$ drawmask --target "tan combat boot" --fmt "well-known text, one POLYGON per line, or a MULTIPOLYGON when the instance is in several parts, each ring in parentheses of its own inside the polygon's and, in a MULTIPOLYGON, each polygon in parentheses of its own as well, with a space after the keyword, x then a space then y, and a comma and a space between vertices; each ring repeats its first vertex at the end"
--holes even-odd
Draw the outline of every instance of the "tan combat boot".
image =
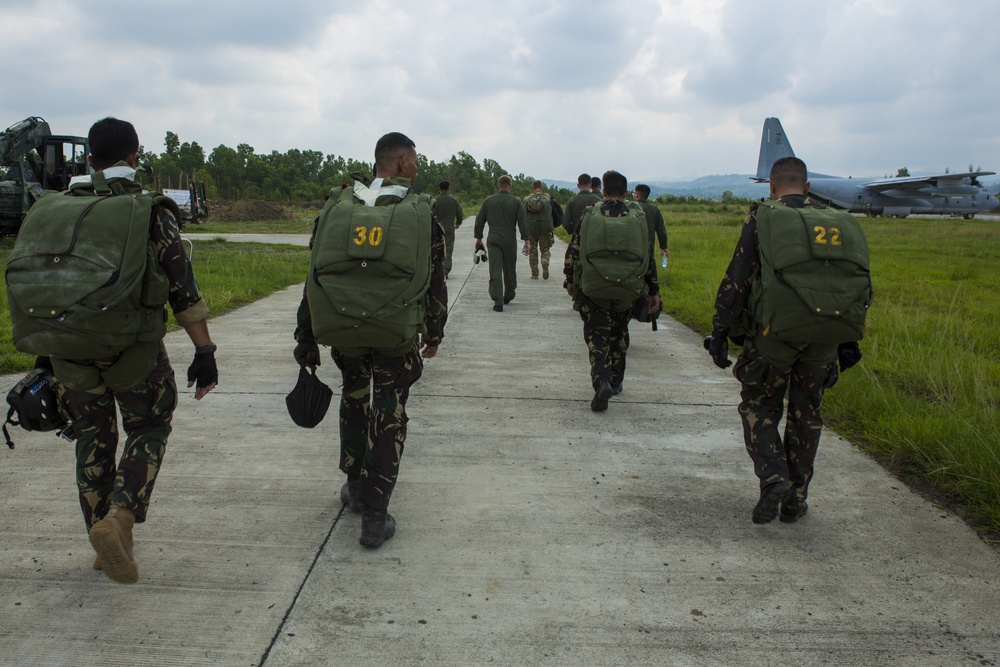
POLYGON ((132 531, 134 523, 134 512, 123 507, 112 505, 106 516, 92 527, 89 535, 91 543, 97 554, 94 565, 95 569, 102 569, 105 575, 118 583, 135 583, 138 579, 138 567, 133 555, 133 544, 132 531))

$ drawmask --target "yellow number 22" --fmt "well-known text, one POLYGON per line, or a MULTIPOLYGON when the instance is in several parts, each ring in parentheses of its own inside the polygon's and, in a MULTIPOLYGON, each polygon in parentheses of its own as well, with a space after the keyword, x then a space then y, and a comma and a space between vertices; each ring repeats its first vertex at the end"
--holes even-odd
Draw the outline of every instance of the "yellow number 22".
POLYGON ((818 244, 824 245, 828 243, 835 246, 841 246, 840 231, 837 227, 832 227, 828 229, 822 226, 816 225, 813 230, 816 234, 814 241, 818 244), (828 233, 830 237, 828 242, 827 238, 828 233))

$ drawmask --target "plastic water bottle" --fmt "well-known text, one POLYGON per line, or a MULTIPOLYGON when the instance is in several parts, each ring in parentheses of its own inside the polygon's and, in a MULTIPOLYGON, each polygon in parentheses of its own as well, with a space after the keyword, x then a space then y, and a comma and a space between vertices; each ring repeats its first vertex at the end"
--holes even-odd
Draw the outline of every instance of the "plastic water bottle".
POLYGON ((662 259, 661 264, 662 268, 667 268, 668 262, 667 258, 665 255, 662 259))

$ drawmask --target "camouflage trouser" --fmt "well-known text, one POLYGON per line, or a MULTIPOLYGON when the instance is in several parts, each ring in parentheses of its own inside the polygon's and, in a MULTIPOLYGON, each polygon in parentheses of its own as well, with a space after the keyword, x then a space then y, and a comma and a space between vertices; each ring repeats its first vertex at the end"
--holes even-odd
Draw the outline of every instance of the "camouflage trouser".
POLYGON ((172 416, 177 404, 177 392, 174 374, 162 345, 156 365, 144 381, 128 392, 113 392, 105 388, 101 392, 72 390, 59 383, 59 397, 76 429, 76 476, 80 502, 87 528, 103 518, 112 504, 134 511, 136 523, 145 521, 149 502, 171 430, 172 416), (115 410, 116 402, 121 412, 126 439, 117 466, 115 460, 118 441, 118 427, 115 410))
POLYGON ((623 380, 626 364, 626 356, 629 345, 628 325, 631 318, 631 311, 625 311, 620 313, 600 308, 584 295, 580 299, 580 315, 583 321, 584 338, 588 347, 592 381, 594 388, 604 379, 614 386, 619 385, 623 380))
POLYGON ((831 387, 839 377, 835 359, 836 345, 791 345, 774 340, 764 341, 759 338, 748 341, 734 367, 734 374, 742 384, 739 412, 742 418, 746 448, 752 460, 761 488, 780 481, 788 482, 798 497, 803 500, 807 497, 809 484, 813 475, 813 464, 819 444, 823 424, 820 409, 824 389, 831 387), (783 439, 779 432, 786 393, 789 398, 783 439), (781 359, 780 365, 764 358, 761 347, 772 353, 771 358, 781 359))
POLYGON ((539 255, 540 253, 542 267, 547 270, 550 260, 550 252, 552 245, 552 234, 545 234, 541 236, 529 236, 529 240, 531 245, 528 256, 531 275, 536 278, 539 274, 539 255))
POLYGON ((407 417, 405 407, 411 385, 422 375, 422 361, 416 349, 403 356, 389 357, 374 352, 362 357, 345 356, 334 349, 333 357, 343 376, 343 388, 340 409, 340 431, 341 445, 340 468, 351 479, 360 479, 359 492, 367 507, 386 508, 396 482, 406 434, 407 417))

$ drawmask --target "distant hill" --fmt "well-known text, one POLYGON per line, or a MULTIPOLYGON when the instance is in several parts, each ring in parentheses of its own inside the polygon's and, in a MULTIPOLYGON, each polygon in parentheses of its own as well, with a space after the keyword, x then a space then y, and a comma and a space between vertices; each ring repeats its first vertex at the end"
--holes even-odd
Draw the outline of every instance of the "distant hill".
MULTIPOLYGON (((650 186, 652 198, 665 194, 710 199, 720 199, 725 191, 729 191, 736 197, 755 199, 767 196, 768 188, 767 184, 758 184, 751 181, 749 173, 705 176, 689 181, 639 180, 630 181, 630 186, 636 183, 644 183, 650 186)), ((540 179, 551 187, 564 188, 576 192, 576 183, 549 179, 540 179)))

